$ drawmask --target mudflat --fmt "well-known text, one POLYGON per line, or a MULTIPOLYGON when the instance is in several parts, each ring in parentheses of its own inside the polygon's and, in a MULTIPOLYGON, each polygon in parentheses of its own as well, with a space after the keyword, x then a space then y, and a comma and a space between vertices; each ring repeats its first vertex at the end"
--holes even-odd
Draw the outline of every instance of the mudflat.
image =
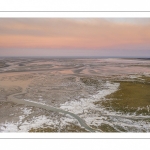
POLYGON ((150 79, 150 60, 128 59, 70 59, 34 58, 4 58, 0 60, 0 132, 149 132, 150 128, 148 124, 150 123, 149 111, 150 103, 149 99, 150 79))

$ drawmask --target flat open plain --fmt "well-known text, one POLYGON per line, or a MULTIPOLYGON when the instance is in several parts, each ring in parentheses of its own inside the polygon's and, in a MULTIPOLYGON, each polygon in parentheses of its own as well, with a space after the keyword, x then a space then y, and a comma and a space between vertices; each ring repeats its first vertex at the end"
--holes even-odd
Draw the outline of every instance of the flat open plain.
POLYGON ((0 58, 0 132, 149 132, 150 130, 150 93, 150 59, 112 59, 108 58, 102 59, 89 59, 57 58, 0 58))

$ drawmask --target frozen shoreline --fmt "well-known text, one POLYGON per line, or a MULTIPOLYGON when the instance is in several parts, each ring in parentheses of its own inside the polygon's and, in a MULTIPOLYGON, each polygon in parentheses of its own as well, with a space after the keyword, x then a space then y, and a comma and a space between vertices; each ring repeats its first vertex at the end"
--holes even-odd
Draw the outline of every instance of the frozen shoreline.
MULTIPOLYGON (((73 101, 67 102, 64 104, 62 104, 60 108, 66 111, 68 111, 78 115, 84 111, 84 112, 89 111, 87 110, 95 107, 93 103, 94 102, 100 99, 105 97, 105 96, 110 94, 114 92, 118 89, 119 84, 117 83, 113 83, 106 82, 104 86, 106 89, 99 91, 98 94, 94 95, 87 99, 81 99, 77 101, 73 101), (70 111, 73 110, 75 111, 70 111), (77 108, 78 106, 78 110, 77 108)), ((1 125, 2 127, 1 128, 2 132, 28 132, 31 128, 35 128, 42 127, 43 124, 46 124, 50 126, 56 126, 60 123, 56 120, 51 120, 49 117, 45 116, 41 116, 33 118, 34 119, 30 121, 32 122, 26 122, 28 121, 22 122, 22 121, 27 115, 31 114, 30 110, 26 109, 23 109, 24 115, 22 116, 20 116, 20 121, 15 123, 11 123, 7 122, 6 123, 1 125), (18 128, 18 124, 22 124, 19 126, 19 130, 18 128)), ((62 122, 61 120, 62 126, 67 124, 68 122, 72 123, 76 123, 79 125, 73 117, 71 115, 68 119, 68 114, 67 117, 63 117, 62 122)), ((45 105, 44 103, 36 102, 34 102, 30 100, 26 100, 24 101, 31 102, 32 102, 36 104, 45 105)), ((88 119, 88 115, 86 119, 84 116, 85 121, 86 120, 88 119)))
POLYGON ((74 113, 78 115, 85 120, 88 125, 92 125, 90 124, 96 120, 101 119, 101 117, 93 116, 91 118, 91 116, 93 113, 91 115, 89 111, 95 111, 100 109, 95 106, 97 105, 94 105, 94 102, 101 101, 99 100, 106 98, 104 97, 113 93, 118 90, 119 84, 120 83, 110 83, 108 80, 105 84, 104 82, 104 89, 100 91, 98 91, 98 93, 94 95, 92 95, 88 98, 83 98, 79 100, 71 101, 65 103, 60 106, 60 108, 70 112, 74 113))

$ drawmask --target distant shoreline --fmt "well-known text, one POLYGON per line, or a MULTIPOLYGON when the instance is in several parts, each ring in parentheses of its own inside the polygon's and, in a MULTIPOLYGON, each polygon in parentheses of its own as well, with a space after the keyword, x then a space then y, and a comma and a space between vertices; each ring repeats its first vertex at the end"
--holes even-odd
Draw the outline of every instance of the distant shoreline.
POLYGON ((110 59, 108 58, 115 59, 139 59, 150 60, 150 57, 120 57, 114 56, 110 57, 106 56, 90 56, 92 57, 80 56, 69 57, 61 56, 62 57, 56 56, 0 56, 0 60, 1 59, 5 58, 3 59, 10 58, 8 59, 13 58, 11 59, 15 58, 16 60, 16 58, 20 59, 24 59, 28 58, 37 59, 41 58, 42 59, 110 59))

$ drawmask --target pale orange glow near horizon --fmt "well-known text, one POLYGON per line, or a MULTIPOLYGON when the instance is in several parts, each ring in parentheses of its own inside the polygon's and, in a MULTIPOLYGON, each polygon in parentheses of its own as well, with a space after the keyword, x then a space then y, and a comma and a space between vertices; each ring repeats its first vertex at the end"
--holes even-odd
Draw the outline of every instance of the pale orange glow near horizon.
MULTIPOLYGON (((112 50, 117 49, 119 53, 119 49, 124 49, 126 52, 129 49, 134 48, 133 51, 135 51, 140 47, 142 52, 142 49, 150 50, 150 19, 106 19, 69 19, 61 18, 63 19, 41 18, 36 19, 0 19, 0 49, 6 49, 11 56, 11 49, 13 49, 13 53, 15 53, 14 49, 41 49, 39 53, 42 55, 42 49, 48 49, 49 54, 53 55, 52 51, 56 49, 63 50, 96 50, 100 51, 106 49, 112 50)), ((0 55, 7 55, 4 51, 0 50, 0 55)), ((37 55, 35 54, 31 52, 31 55, 37 55)), ((81 56, 83 52, 81 51, 81 56)))

